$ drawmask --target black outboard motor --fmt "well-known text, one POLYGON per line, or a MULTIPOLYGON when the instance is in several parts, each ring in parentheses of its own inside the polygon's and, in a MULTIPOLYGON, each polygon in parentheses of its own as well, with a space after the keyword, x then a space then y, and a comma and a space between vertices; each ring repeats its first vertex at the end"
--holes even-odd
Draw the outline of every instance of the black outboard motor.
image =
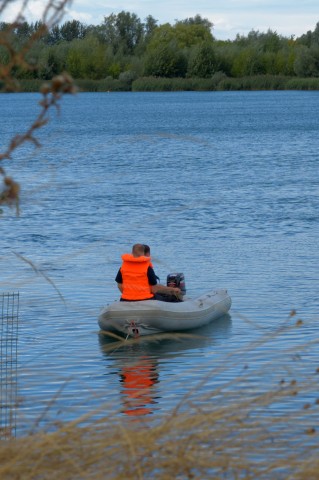
POLYGON ((180 288, 182 295, 185 295, 186 293, 186 288, 184 274, 182 273, 171 273, 167 275, 167 286, 172 287, 176 287, 180 288))
POLYGON ((155 299, 158 300, 166 302, 182 302, 183 300, 183 295, 185 295, 186 291, 184 275, 183 273, 171 273, 167 275, 167 286, 169 287, 180 288, 181 292, 181 294, 175 295, 177 294, 160 293, 156 293, 155 295, 155 299))

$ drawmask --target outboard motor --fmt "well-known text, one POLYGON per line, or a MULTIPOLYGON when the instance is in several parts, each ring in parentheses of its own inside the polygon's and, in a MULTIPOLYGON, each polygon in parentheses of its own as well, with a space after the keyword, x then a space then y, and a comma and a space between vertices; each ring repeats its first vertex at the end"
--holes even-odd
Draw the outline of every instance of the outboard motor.
POLYGON ((155 295, 155 299, 158 300, 168 302, 182 302, 183 300, 183 296, 185 295, 186 291, 184 275, 183 273, 171 273, 167 275, 167 286, 169 287, 180 288, 181 292, 181 294, 180 295, 164 293, 156 293, 155 295))
POLYGON ((186 288, 184 274, 182 273, 171 273, 167 275, 167 286, 173 287, 177 287, 181 289, 182 296, 186 294, 186 288))

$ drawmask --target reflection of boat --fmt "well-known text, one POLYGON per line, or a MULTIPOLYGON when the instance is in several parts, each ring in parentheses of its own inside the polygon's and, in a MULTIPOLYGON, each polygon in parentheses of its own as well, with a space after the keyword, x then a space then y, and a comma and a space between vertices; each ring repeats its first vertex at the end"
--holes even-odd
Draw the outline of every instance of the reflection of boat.
POLYGON ((215 321, 205 326, 189 332, 180 332, 162 333, 150 336, 143 336, 126 340, 113 334, 112 332, 102 332, 98 335, 100 347, 106 359, 122 363, 121 365, 133 363, 145 356, 162 359, 167 357, 171 359, 175 357, 181 357, 188 354, 188 351, 192 351, 219 344, 228 338, 231 334, 232 323, 230 314, 226 314, 215 321))
POLYGON ((115 302, 107 306, 101 311, 98 321, 100 328, 107 331, 116 331, 128 335, 136 336, 145 335, 162 332, 172 332, 192 329, 204 326, 226 314, 229 310, 231 306, 231 299, 226 290, 216 290, 203 295, 195 299, 186 299, 185 301, 173 303, 154 300, 150 300, 133 302, 115 302))
POLYGON ((215 345, 220 343, 229 337, 231 333, 232 323, 231 316, 226 314, 215 321, 194 331, 178 333, 163 333, 151 336, 145 336, 134 339, 125 340, 119 337, 114 338, 113 333, 102 332, 98 337, 101 350, 107 359, 120 360, 122 364, 128 362, 133 362, 143 356, 150 356, 154 358, 163 358, 167 356, 170 358, 177 356, 187 355, 188 350, 202 349, 209 345, 215 345))
POLYGON ((110 376, 117 372, 121 385, 122 412, 134 418, 152 414, 161 409, 160 368, 162 363, 179 361, 183 362, 195 351, 204 349, 222 342, 231 334, 231 316, 227 314, 215 321, 203 327, 197 329, 196 332, 168 333, 132 338, 126 340, 120 337, 114 338, 114 334, 102 332, 98 336, 100 347, 107 364, 110 376))
POLYGON ((138 363, 129 364, 123 365, 123 366, 120 372, 120 376, 123 387, 122 391, 124 407, 123 413, 127 415, 134 416, 146 415, 152 413, 151 405, 155 403, 154 396, 153 387, 158 381, 157 364, 149 356, 144 356, 139 359, 138 363))

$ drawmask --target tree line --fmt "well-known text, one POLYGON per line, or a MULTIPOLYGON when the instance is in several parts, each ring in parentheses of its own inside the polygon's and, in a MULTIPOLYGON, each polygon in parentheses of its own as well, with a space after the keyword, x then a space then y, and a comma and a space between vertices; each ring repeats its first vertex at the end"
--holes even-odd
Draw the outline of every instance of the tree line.
MULTIPOLYGON (((187 83, 191 78, 196 84, 196 79, 214 80, 215 84, 222 81, 265 76, 269 78, 282 77, 291 79, 298 78, 315 79, 319 78, 319 21, 313 31, 309 31, 297 38, 293 36, 287 38, 269 29, 266 33, 253 30, 246 35, 237 35, 234 40, 217 40, 212 33, 213 25, 209 20, 199 15, 182 20, 177 20, 173 25, 166 23, 158 26, 158 21, 150 15, 142 21, 135 13, 124 11, 104 17, 100 25, 86 25, 74 19, 48 29, 40 22, 30 23, 25 21, 13 24, 0 22, 0 32, 10 35, 10 44, 13 51, 20 51, 33 39, 24 63, 15 68, 14 75, 19 80, 48 80, 66 70, 75 80, 103 81, 124 86, 124 89, 130 89, 134 81, 147 88, 146 78, 156 80, 158 84, 166 79, 187 83), (37 31, 42 33, 37 38, 37 31)), ((4 45, 0 45, 0 66, 9 64, 13 53, 4 45)))

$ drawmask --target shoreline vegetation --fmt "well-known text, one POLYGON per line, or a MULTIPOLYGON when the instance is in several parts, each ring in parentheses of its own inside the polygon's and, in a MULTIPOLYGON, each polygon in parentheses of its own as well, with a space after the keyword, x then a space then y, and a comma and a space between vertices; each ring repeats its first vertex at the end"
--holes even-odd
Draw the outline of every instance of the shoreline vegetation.
POLYGON ((313 31, 309 31, 299 37, 285 37, 270 29, 266 32, 250 31, 247 36, 237 34, 235 40, 217 40, 213 34, 214 24, 200 15, 159 25, 157 20, 150 15, 142 21, 135 13, 123 12, 106 16, 100 25, 89 25, 73 20, 48 26, 41 21, 30 23, 23 20, 13 23, 0 22, 0 70, 11 70, 12 84, 0 80, 0 91, 37 92, 42 84, 65 72, 73 78, 80 91, 94 92, 145 91, 220 91, 243 90, 319 90, 319 21, 313 31), (23 61, 18 61, 18 52, 23 52, 23 61))
MULTIPOLYGON (((237 78, 226 77, 225 75, 217 75, 209 79, 205 78, 176 78, 154 77, 142 77, 131 82, 123 80, 110 78, 100 80, 84 79, 75 79, 74 84, 77 88, 79 92, 171 92, 184 91, 254 91, 295 90, 314 91, 319 90, 319 78, 302 78, 279 76, 265 75, 237 78)), ((26 93, 39 92, 44 81, 37 79, 25 79, 19 81, 19 89, 16 93, 26 93)), ((0 84, 0 93, 1 91, 1 82, 0 84)))

